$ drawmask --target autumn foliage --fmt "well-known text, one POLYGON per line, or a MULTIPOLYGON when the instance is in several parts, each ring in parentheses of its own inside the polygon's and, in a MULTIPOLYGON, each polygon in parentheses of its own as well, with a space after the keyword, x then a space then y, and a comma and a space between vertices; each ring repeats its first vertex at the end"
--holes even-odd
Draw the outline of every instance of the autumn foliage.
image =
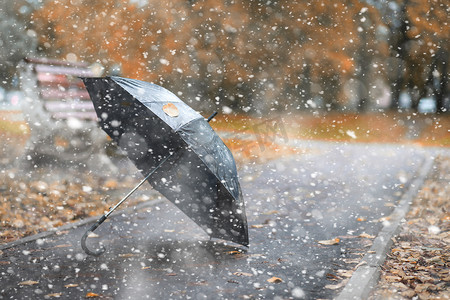
MULTIPOLYGON (((308 100, 320 98, 325 107, 345 106, 351 97, 375 99, 379 88, 372 83, 377 78, 384 80, 391 71, 386 61, 389 55, 396 55, 388 50, 395 43, 382 36, 392 18, 384 22, 379 8, 357 0, 335 1, 235 1, 215 0, 193 1, 180 0, 162 1, 149 1, 144 5, 136 5, 146 1, 110 0, 60 0, 45 2, 44 6, 33 14, 33 26, 39 38, 40 51, 48 56, 102 63, 107 68, 117 63, 121 65, 123 76, 156 82, 174 91, 197 107, 203 104, 223 104, 246 111, 283 108, 302 109, 308 106, 308 100), (349 82, 362 88, 344 87, 349 82)), ((411 1, 407 11, 410 24, 406 32, 414 42, 411 49, 414 63, 423 71, 408 74, 427 74, 423 64, 430 62, 429 53, 440 47, 447 47, 442 41, 448 41, 448 27, 441 24, 447 13, 441 1, 411 1)), ((426 81, 414 80, 423 85, 426 81)))
MULTIPOLYGON (((78 59, 93 62, 97 61, 106 66, 120 62, 124 76, 153 81, 189 95, 191 99, 206 97, 211 100, 218 97, 231 105, 238 102, 240 107, 260 101, 271 101, 270 106, 281 107, 293 101, 286 97, 280 97, 280 94, 290 94, 310 98, 312 91, 316 93, 322 90, 340 92, 337 86, 342 80, 351 78, 355 68, 354 56, 359 46, 358 23, 355 19, 363 12, 370 16, 378 14, 375 10, 357 1, 335 2, 331 1, 303 2, 282 1, 266 6, 257 1, 188 1, 180 0, 156 2, 150 0, 148 5, 138 7, 124 0, 93 1, 81 0, 48 1, 45 6, 34 14, 34 26, 39 33, 41 50, 48 55, 66 58, 69 53, 78 59), (313 88, 305 87, 305 77, 311 77, 316 84, 313 88)), ((342 98, 338 95, 329 101, 336 101, 342 98)), ((373 34, 373 25, 368 34, 373 34)))

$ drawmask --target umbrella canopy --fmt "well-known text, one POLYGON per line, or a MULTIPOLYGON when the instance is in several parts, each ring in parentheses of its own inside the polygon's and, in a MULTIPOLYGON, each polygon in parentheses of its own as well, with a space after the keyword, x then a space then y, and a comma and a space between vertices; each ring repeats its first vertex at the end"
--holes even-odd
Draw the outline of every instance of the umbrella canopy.
POLYGON ((93 102, 101 127, 127 154, 130 159, 144 176, 157 169, 147 180, 151 185, 173 203, 212 237, 228 240, 248 246, 248 230, 243 197, 239 183, 235 161, 230 151, 203 117, 187 105, 171 92, 157 85, 137 80, 118 77, 107 77, 103 78, 82 78, 93 102))

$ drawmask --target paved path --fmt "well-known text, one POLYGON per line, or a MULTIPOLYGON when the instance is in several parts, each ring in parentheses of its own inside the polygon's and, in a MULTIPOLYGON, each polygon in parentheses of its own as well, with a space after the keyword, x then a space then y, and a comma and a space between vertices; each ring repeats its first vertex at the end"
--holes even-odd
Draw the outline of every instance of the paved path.
POLYGON ((376 236, 382 227, 381 218, 388 218, 429 154, 424 149, 390 145, 350 145, 330 143, 291 141, 293 145, 305 148, 304 154, 286 157, 263 165, 248 165, 240 169, 241 183, 246 201, 251 246, 246 252, 220 241, 210 241, 207 235, 165 199, 127 214, 117 215, 102 225, 96 232, 100 237, 88 239, 92 246, 101 240, 109 250, 100 258, 86 257, 78 242, 88 225, 5 249, 0 259, 0 299, 28 299, 60 297, 70 299, 80 299, 93 292, 106 299, 274 299, 303 298, 308 299, 333 298, 342 290, 335 286, 340 283, 338 270, 351 270, 370 247, 371 239, 357 237, 363 233, 376 236), (328 246, 319 244, 318 240, 328 240, 340 238, 339 244, 328 246), (281 278, 281 282, 268 282, 273 277, 281 278))

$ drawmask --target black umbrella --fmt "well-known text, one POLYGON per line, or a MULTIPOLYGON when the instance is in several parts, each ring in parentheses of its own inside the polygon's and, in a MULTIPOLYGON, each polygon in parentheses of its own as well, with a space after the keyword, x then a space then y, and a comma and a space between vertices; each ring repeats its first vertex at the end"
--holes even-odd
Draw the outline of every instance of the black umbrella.
POLYGON ((206 120, 171 92, 157 85, 137 80, 118 77, 107 77, 103 78, 82 78, 93 102, 101 127, 123 150, 145 177, 135 188, 86 232, 82 239, 82 246, 86 253, 96 255, 103 253, 104 249, 95 252, 88 249, 85 244, 88 233, 93 231, 125 200, 146 181, 173 203, 212 237, 227 240, 248 246, 248 229, 243 199, 234 159, 232 154, 208 123, 215 115, 206 120))

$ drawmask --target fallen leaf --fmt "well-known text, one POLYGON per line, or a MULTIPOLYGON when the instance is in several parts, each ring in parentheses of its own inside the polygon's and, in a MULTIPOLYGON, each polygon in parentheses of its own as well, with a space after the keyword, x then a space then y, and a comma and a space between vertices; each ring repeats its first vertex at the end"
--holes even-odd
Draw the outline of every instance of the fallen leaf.
POLYGON ((8 261, 0 261, 0 265, 7 265, 11 263, 8 261))
POLYGON ((70 244, 62 244, 60 245, 55 246, 52 248, 59 248, 72 247, 72 245, 70 244))
POLYGON ((243 253, 242 251, 234 250, 232 251, 227 251, 227 254, 234 255, 242 255, 243 253))
POLYGON ((25 225, 24 221, 20 219, 17 219, 13 221, 12 226, 16 228, 20 228, 19 229, 24 227, 25 225))
POLYGON ((78 287, 78 284, 68 284, 64 286, 67 288, 78 287))
POLYGON ((194 282, 188 282, 187 285, 190 286, 207 286, 208 284, 209 283, 205 280, 200 280, 202 281, 194 282))
POLYGON ((168 116, 173 117, 177 117, 179 115, 179 111, 177 107, 172 103, 169 103, 163 106, 163 110, 168 116))
POLYGON ((262 228, 265 226, 261 224, 256 224, 258 225, 251 225, 251 228, 262 228))
POLYGON ((256 254, 250 254, 247 256, 252 257, 264 257, 264 255, 263 254, 259 254, 255 253, 256 254))
POLYGON ((348 278, 352 277, 353 273, 353 270, 347 270, 339 269, 337 272, 339 276, 345 277, 348 278))
POLYGON ((434 263, 441 262, 443 258, 440 256, 436 256, 432 257, 428 259, 425 260, 429 263, 434 263))
POLYGON ((441 219, 441 221, 450 221, 450 213, 448 213, 444 215, 441 219))
POLYGON ((375 237, 376 236, 365 233, 363 233, 358 236, 362 238, 374 239, 375 237))
POLYGON ((327 279, 333 280, 337 281, 341 279, 340 277, 335 275, 336 274, 328 273, 326 275, 327 279))
POLYGON ((128 253, 126 254, 120 254, 117 256, 127 258, 129 257, 133 257, 137 255, 132 253, 128 253))
POLYGON ((34 285, 40 283, 37 281, 28 280, 26 281, 20 282, 19 285, 27 285, 29 286, 34 285))
POLYGON ((358 264, 360 261, 360 259, 343 259, 343 261, 347 264, 358 264))
POLYGON ((423 284, 417 284, 415 288, 415 292, 418 293, 422 293, 428 290, 429 287, 430 289, 431 284, 427 283, 423 284))
POLYGON ((400 242, 400 247, 404 249, 411 249, 411 244, 408 242, 400 242))
POLYGON ((265 215, 267 215, 276 214, 280 212, 276 210, 271 210, 273 211, 264 212, 265 215))
POLYGON ((57 297, 58 298, 62 296, 62 293, 50 293, 52 294, 48 294, 44 297, 50 297, 48 298, 53 297, 57 297))
POLYGON ((93 298, 100 297, 100 295, 92 292, 88 292, 85 297, 86 298, 93 298))
POLYGON ((408 289, 408 290, 402 292, 401 295, 405 297, 411 298, 415 296, 416 294, 417 293, 413 290, 412 289, 408 289))
POLYGON ((367 264, 367 262, 365 261, 360 261, 354 268, 356 269, 363 265, 367 264))
POLYGON ((366 221, 367 219, 363 217, 359 217, 358 216, 357 221, 362 222, 366 221))
POLYGON ((339 243, 340 241, 340 239, 338 238, 333 238, 335 239, 327 240, 322 240, 318 241, 319 244, 324 245, 335 245, 339 243))
POLYGON ((378 222, 382 223, 388 221, 390 221, 391 217, 389 216, 385 217, 382 217, 376 220, 374 220, 374 222, 378 222))
POLYGON ((402 280, 402 278, 398 276, 396 276, 388 275, 384 277, 385 280, 389 282, 397 282, 402 280))
POLYGON ((116 180, 111 179, 107 180, 103 185, 103 188, 108 189, 116 189, 118 186, 118 182, 116 180))
POLYGON ((331 289, 334 290, 339 289, 345 286, 349 279, 348 278, 341 281, 341 282, 335 285, 325 285, 326 290, 327 289, 331 289))
POLYGON ((152 267, 147 267, 149 266, 145 267, 142 267, 141 270, 151 269, 150 268, 152 267))
POLYGON ((88 237, 89 238, 98 238, 99 236, 99 235, 93 232, 89 232, 88 237))
POLYGON ((170 276, 177 276, 177 273, 168 273, 165 275, 170 276))
POLYGON ((271 278, 266 280, 270 283, 280 283, 284 281, 280 278, 278 277, 277 277, 271 277, 271 278))
POLYGON ((245 276, 249 277, 253 276, 253 274, 244 272, 234 272, 233 275, 240 276, 245 276))

